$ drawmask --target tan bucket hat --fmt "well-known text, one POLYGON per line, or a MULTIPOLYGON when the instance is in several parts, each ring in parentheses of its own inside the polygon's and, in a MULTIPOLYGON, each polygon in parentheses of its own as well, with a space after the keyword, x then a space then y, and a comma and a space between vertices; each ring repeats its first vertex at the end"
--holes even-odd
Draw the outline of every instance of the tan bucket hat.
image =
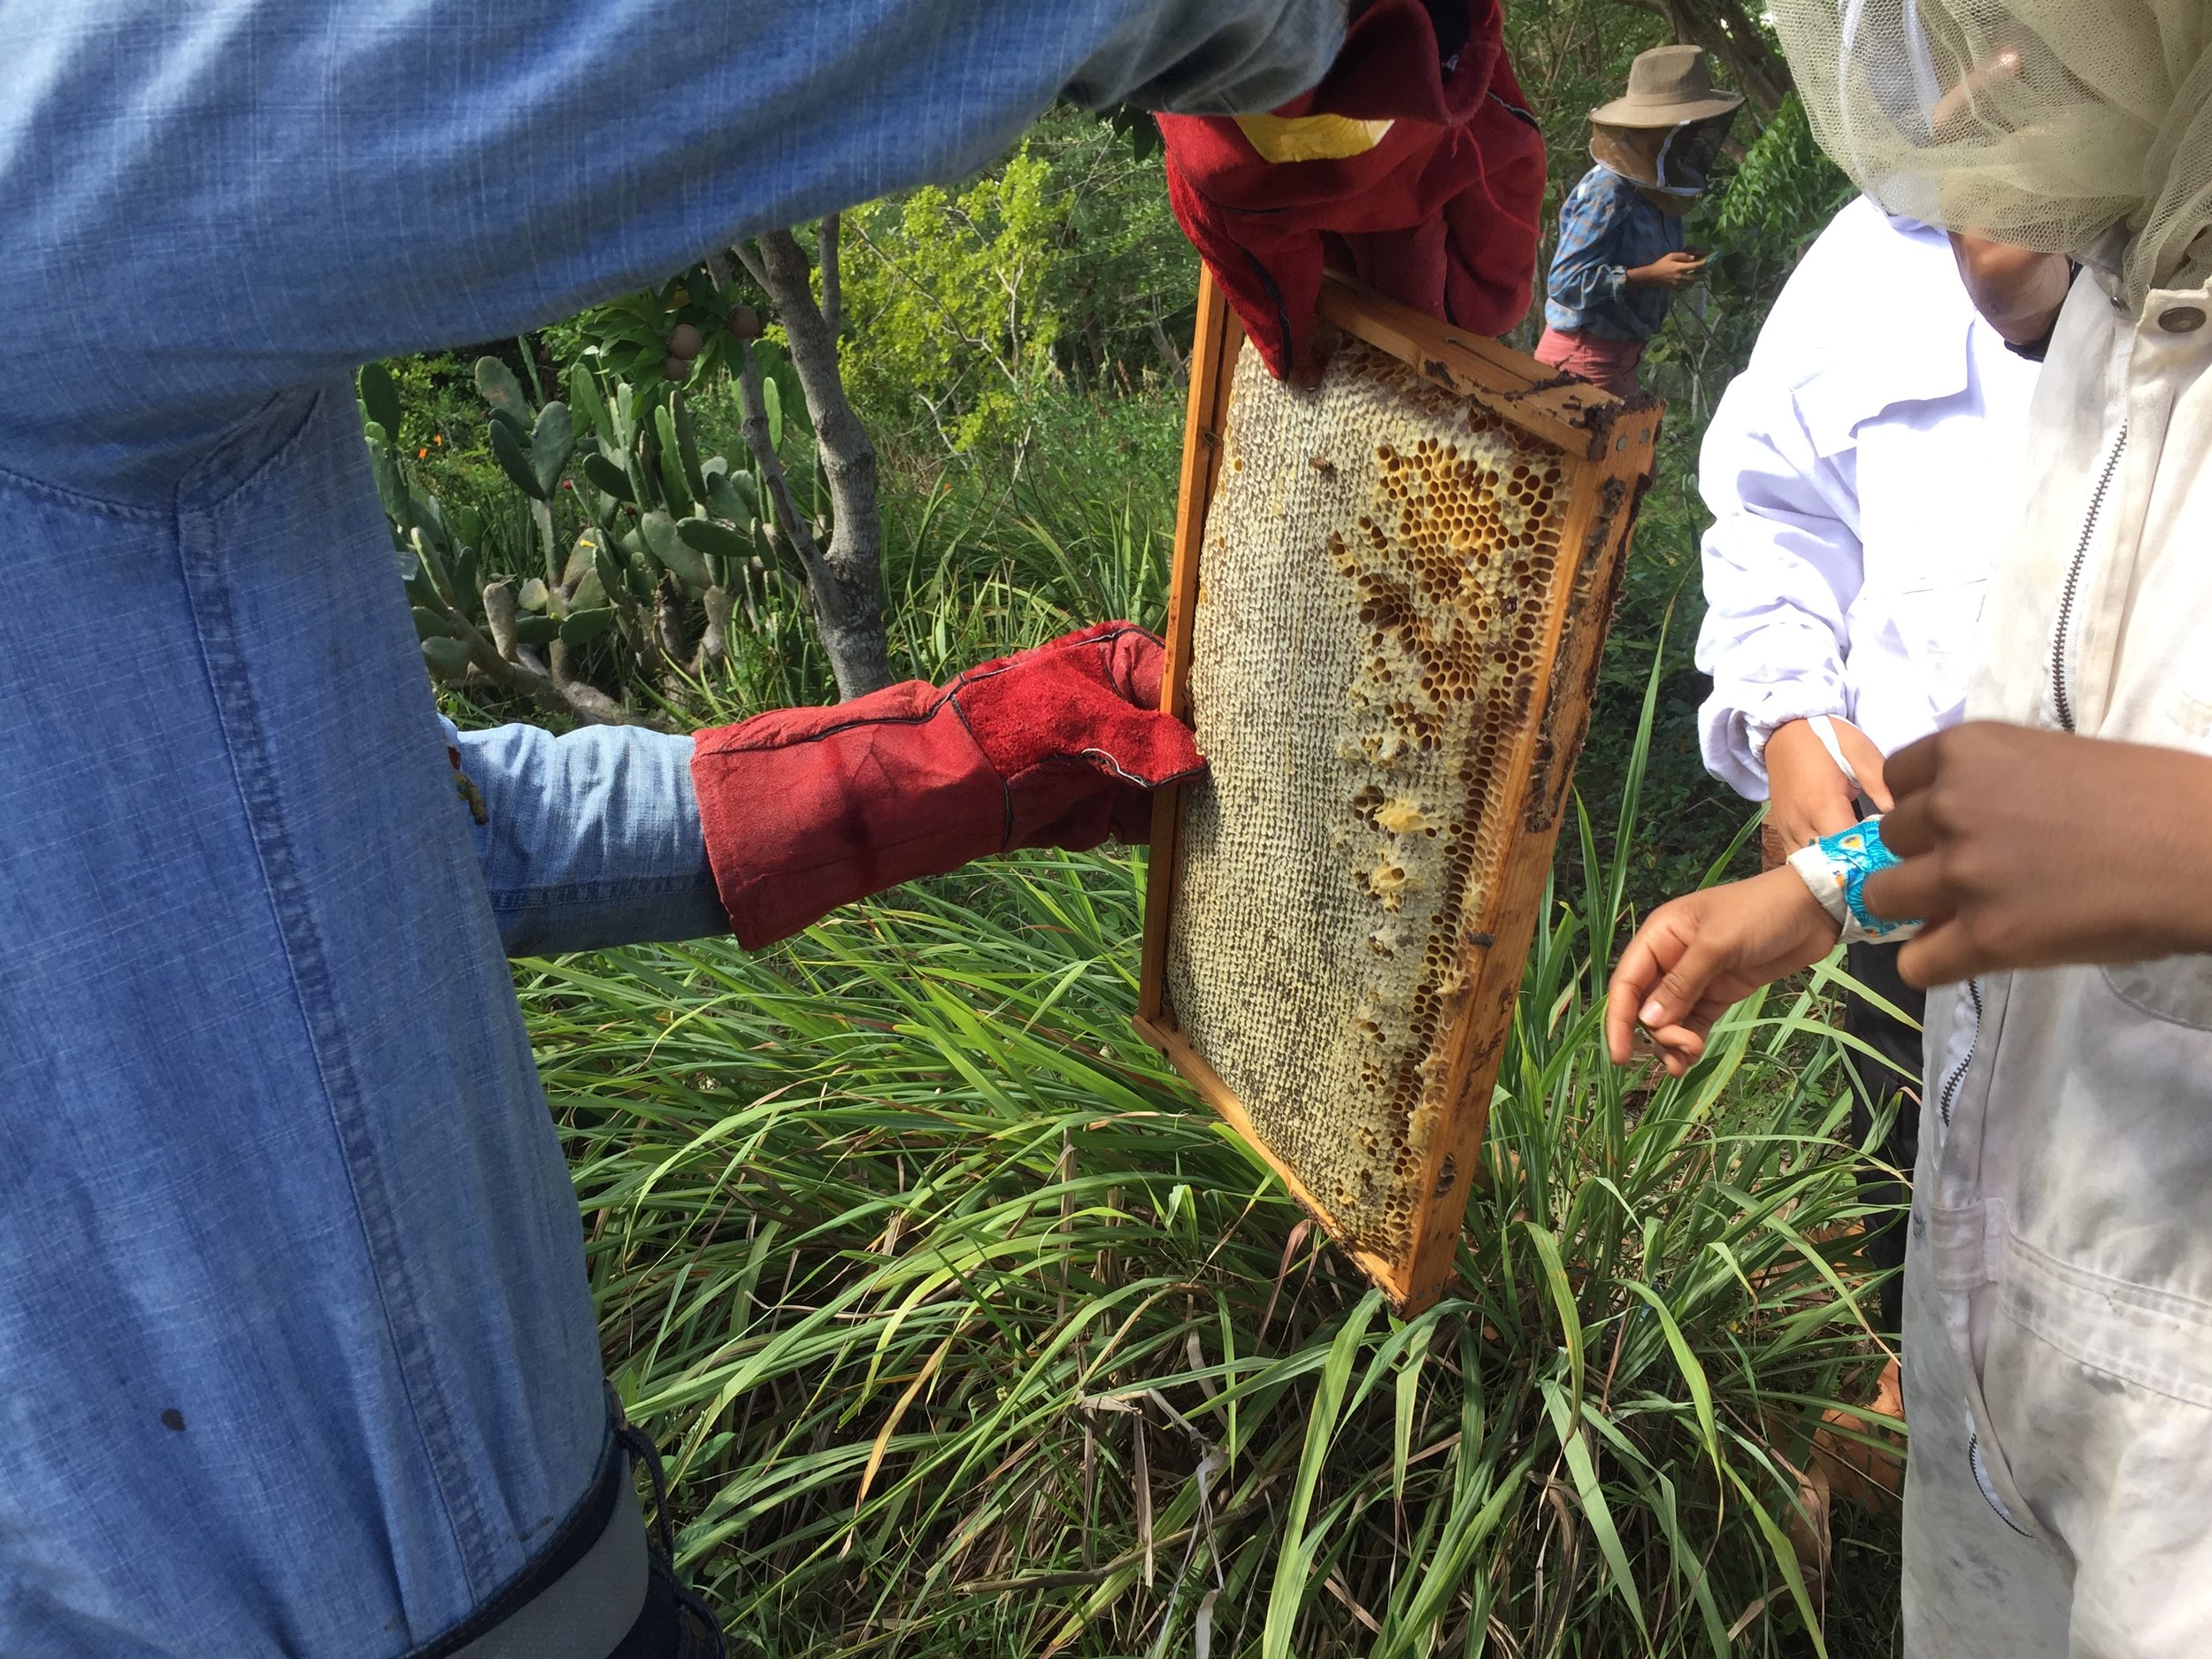
POLYGON ((1639 55, 1632 64, 1625 94, 1591 111, 1591 120, 1622 128, 1663 128, 1732 113, 1744 101, 1740 95, 1716 90, 1712 86, 1706 53, 1695 45, 1678 44, 1653 48, 1639 55))

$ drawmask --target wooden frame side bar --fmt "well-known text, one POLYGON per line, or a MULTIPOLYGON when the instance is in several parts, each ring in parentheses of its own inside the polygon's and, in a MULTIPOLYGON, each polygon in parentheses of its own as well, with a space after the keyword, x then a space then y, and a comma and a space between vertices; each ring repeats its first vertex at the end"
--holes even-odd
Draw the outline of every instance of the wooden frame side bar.
MULTIPOLYGON (((1194 614, 1199 592, 1201 545, 1217 474, 1235 364, 1244 337, 1242 327, 1207 269, 1202 265, 1194 343, 1189 361, 1189 388, 1164 641, 1165 647, 1160 708, 1187 719, 1194 614)), ((1155 794, 1149 846, 1137 1020, 1139 1032, 1157 1047, 1173 1018, 1164 1003, 1165 949, 1183 812, 1182 787, 1174 785, 1155 794)))

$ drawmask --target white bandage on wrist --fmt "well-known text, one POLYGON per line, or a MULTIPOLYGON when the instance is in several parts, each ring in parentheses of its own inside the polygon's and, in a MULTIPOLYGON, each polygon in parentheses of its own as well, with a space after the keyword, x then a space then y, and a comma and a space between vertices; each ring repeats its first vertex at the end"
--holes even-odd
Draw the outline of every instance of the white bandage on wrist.
POLYGON ((1788 861, 1819 903, 1839 926, 1839 941, 1846 945, 1868 941, 1898 944, 1916 935, 1924 925, 1922 921, 1888 921, 1873 916, 1865 909, 1862 889, 1866 876, 1900 862, 1882 841, 1878 816, 1833 834, 1822 837, 1791 855, 1788 861))
POLYGON ((1844 899, 1842 884, 1816 840, 1791 854, 1787 861, 1839 928, 1843 942, 1853 942, 1850 936, 1856 924, 1844 899))

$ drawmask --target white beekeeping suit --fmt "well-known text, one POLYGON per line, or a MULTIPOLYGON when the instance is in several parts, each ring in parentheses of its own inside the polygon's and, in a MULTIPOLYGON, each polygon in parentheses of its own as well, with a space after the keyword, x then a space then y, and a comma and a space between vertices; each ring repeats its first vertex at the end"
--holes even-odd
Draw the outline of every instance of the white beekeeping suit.
POLYGON ((2016 505, 2020 446, 2038 366, 2013 352, 1972 308, 1944 234, 1861 198, 1846 207, 1807 251, 1771 309, 1748 364, 1720 399, 1702 443, 1699 487, 1715 519, 1703 541, 1704 617, 1696 663, 1716 683, 1700 715, 1703 760, 1713 774, 1751 800, 1767 796, 1764 742, 1790 720, 1826 714, 1853 721, 1885 755, 1960 718, 1989 554, 1991 514, 2016 505))
MULTIPOLYGON (((1748 363, 1721 399, 1703 438, 1698 482, 1715 519, 1703 541, 1704 615, 1696 662, 1715 681, 1700 718, 1703 760, 1712 773, 1753 801, 1768 797, 1767 739, 1793 721, 1811 720, 1837 760, 1832 822, 1807 822, 1803 780, 1785 791, 1769 826, 1772 843, 1850 824, 1849 792, 1869 781, 1843 759, 1835 720, 1854 724, 1885 757, 1962 717, 1993 519, 2018 507, 2020 455, 2038 365, 2015 351, 1973 308, 1946 234, 1860 197, 1844 208, 1805 253, 1768 315, 1748 363)), ((1847 970, 1856 985, 1840 1011, 1856 1087, 1851 1136, 1861 1146, 1889 1114, 1859 1178, 1868 1203, 1890 1207, 1889 1217, 1871 1217, 1861 1248, 1870 1267, 1894 1271, 1905 1255, 1904 1204, 1916 1161, 1923 998, 1898 975, 1895 946, 1864 941, 1849 948, 1847 970)), ((1878 1299, 1883 1330, 1900 1328, 1901 1278, 1884 1281, 1878 1299)))
MULTIPOLYGON (((2110 968, 2073 967, 1995 974, 1929 999, 1929 1084, 1906 1294, 1907 1402, 1913 1430, 1904 1553, 1908 1651, 1917 1659, 2173 1659, 2212 1651, 2212 957, 2182 956, 2110 968)), ((2212 10, 2200 0, 2105 3, 1780 0, 1776 17, 1821 140, 1863 187, 1893 209, 2083 258, 2031 410, 2024 516, 1994 546, 1979 664, 1969 687, 1968 715, 2212 754, 2212 10)))

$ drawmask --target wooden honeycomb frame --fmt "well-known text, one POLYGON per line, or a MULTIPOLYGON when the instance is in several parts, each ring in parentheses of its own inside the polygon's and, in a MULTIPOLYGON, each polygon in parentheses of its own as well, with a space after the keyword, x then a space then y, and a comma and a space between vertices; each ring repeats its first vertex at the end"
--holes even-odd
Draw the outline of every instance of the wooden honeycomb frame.
MULTIPOLYGON (((1535 644, 1534 706, 1493 780, 1507 841, 1479 920, 1470 918, 1459 941, 1464 985, 1427 1050, 1445 1066, 1444 1111, 1429 1130, 1412 1192, 1428 1196, 1414 1205, 1395 1248, 1383 1250, 1355 1236, 1275 1145, 1179 1025, 1168 998, 1168 957, 1186 809, 1182 789, 1164 790, 1155 803, 1137 1027, 1279 1175, 1293 1194, 1403 1312, 1433 1302, 1451 1279, 1471 1177, 1479 1164, 1492 1094, 1545 883, 1572 765, 1581 743, 1638 502, 1648 480, 1662 411, 1647 395, 1624 400, 1554 372, 1485 336, 1468 336, 1332 273, 1320 297, 1319 321, 1408 365, 1419 378, 1557 457, 1566 503, 1535 644)), ((1202 276, 1182 462, 1162 706, 1187 718, 1205 536, 1229 427, 1231 389, 1244 333, 1209 276, 1202 276)))

